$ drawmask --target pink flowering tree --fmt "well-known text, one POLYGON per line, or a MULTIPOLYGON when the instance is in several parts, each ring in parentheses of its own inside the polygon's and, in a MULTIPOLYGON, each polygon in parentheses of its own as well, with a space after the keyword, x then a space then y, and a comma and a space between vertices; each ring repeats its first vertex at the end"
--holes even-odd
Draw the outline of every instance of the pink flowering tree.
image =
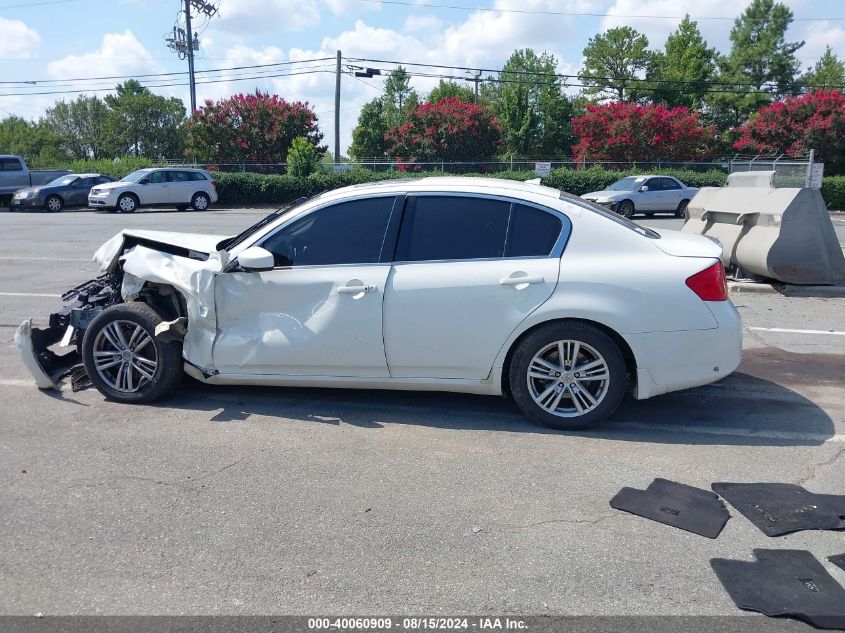
POLYGON ((307 102, 289 102, 278 96, 257 91, 247 95, 240 94, 214 102, 207 100, 203 106, 195 111, 187 125, 188 133, 187 154, 205 162, 224 163, 253 162, 285 162, 294 138, 302 137, 315 146, 317 153, 321 156, 326 150, 326 146, 320 144, 323 137, 317 126, 317 117, 307 102))
POLYGON ((836 90, 820 90, 797 97, 789 97, 763 108, 745 124, 738 129, 739 139, 732 145, 739 151, 774 155, 783 154, 794 156, 805 153, 812 149, 816 149, 816 159, 825 163, 825 172, 833 174, 845 173, 845 95, 836 90))
POLYGON ((453 161, 493 157, 501 147, 503 137, 502 128, 491 108, 475 103, 468 103, 456 97, 448 97, 433 103, 426 103, 417 107, 408 114, 406 123, 393 127, 385 136, 388 146, 388 154, 400 160, 402 164, 430 161, 453 161))
POLYGON ((628 102, 614 102, 601 105, 587 105, 586 114, 572 120, 573 130, 579 140, 573 147, 573 152, 579 161, 595 160, 626 164, 638 161, 688 161, 700 159, 708 155, 712 148, 716 132, 714 126, 702 124, 698 113, 692 112, 683 107, 669 108, 661 104, 640 105, 628 102))

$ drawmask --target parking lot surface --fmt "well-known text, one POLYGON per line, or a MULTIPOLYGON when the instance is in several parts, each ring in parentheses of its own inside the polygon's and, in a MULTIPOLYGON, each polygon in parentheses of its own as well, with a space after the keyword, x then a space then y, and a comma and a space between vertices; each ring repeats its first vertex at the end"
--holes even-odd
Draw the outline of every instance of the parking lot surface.
MULTIPOLYGON (((563 433, 532 426, 507 399, 464 395, 375 391, 213 387, 187 381, 174 397, 151 406, 110 404, 97 391, 38 392, 19 361, 12 340, 15 326, 30 315, 42 324, 65 290, 96 275, 90 258, 96 247, 123 227, 234 234, 267 211, 219 210, 203 213, 148 212, 127 216, 82 212, 55 214, 0 214, 0 478, 0 614, 366 614, 441 613, 734 615, 739 613, 709 567, 710 557, 750 559, 752 548, 808 548, 843 585, 845 572, 824 559, 845 550, 841 532, 806 532, 770 539, 735 511, 719 539, 711 540, 611 509, 607 502, 624 486, 644 488, 657 476, 708 489, 716 481, 798 483, 815 492, 845 493, 845 299, 746 295, 733 297, 745 321, 744 360, 738 371, 718 384, 638 402, 627 399, 609 424, 588 432, 563 433)), ((644 223, 675 229, 681 221, 655 218, 644 223)))

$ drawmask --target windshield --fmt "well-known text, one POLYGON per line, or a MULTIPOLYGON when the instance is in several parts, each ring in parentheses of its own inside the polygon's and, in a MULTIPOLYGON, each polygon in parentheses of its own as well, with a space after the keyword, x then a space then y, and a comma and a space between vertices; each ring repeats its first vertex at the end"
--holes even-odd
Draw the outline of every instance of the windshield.
POLYGON ((607 190, 614 191, 634 191, 640 188, 644 183, 646 179, 643 177, 636 177, 632 176, 630 177, 626 177, 607 187, 607 190))
POLYGON ((144 177, 149 174, 149 170, 145 169, 141 169, 143 170, 138 170, 133 172, 126 176, 122 179, 123 181, 134 182, 138 182, 144 177))
POLYGON ((659 239, 660 235, 656 232, 646 227, 640 225, 622 216, 610 211, 604 207, 574 195, 563 192, 561 192, 560 198, 574 203, 581 207, 597 213, 602 216, 642 235, 651 239, 659 239))
POLYGON ((50 186, 65 186, 70 184, 77 180, 78 176, 61 176, 52 181, 47 184, 50 186))
POLYGON ((221 242, 217 246, 217 250, 229 250, 238 244, 244 241, 251 235, 263 227, 287 213, 297 208, 310 198, 306 197, 301 197, 283 206, 276 210, 235 236, 221 242))

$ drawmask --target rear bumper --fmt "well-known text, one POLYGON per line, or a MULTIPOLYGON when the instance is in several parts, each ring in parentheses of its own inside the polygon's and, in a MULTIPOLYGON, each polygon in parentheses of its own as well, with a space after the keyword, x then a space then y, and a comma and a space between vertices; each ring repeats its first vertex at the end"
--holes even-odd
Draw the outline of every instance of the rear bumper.
POLYGON ((721 379, 733 372, 740 365, 742 353, 742 321, 736 309, 729 301, 707 303, 720 325, 713 329, 633 334, 625 335, 637 360, 637 387, 634 394, 637 399, 644 399, 664 393, 705 385, 721 379))

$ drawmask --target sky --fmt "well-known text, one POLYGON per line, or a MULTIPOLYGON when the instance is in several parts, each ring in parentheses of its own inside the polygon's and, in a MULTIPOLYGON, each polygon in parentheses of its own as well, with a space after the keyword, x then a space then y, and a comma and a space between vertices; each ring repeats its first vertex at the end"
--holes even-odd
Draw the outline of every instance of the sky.
MULTIPOLYGON (((341 49, 346 65, 389 67, 393 64, 350 61, 348 57, 496 69, 501 67, 513 50, 528 47, 556 55, 560 74, 577 74, 589 37, 608 28, 627 24, 646 34, 652 48, 660 48, 686 12, 697 22, 709 45, 727 53, 730 28, 746 3, 705 0, 213 0, 220 10, 213 18, 194 18, 194 29, 199 32, 200 48, 196 55, 198 103, 258 89, 278 94, 290 101, 308 101, 317 113, 325 144, 334 147, 334 56, 341 49), (278 64, 250 70, 235 67, 278 64)), ((188 64, 167 47, 165 40, 180 17, 181 0, 0 0, 0 118, 13 114, 35 120, 59 98, 73 99, 80 88, 103 97, 120 80, 91 78, 135 75, 155 92, 189 101, 185 74, 148 77, 162 73, 185 73, 188 64), (59 91, 63 94, 32 94, 59 91)), ((840 0, 781 0, 791 8, 796 19, 787 35, 790 41, 806 41, 798 53, 803 68, 811 67, 829 44, 840 58, 845 57, 845 3, 840 0)), ((361 78, 343 75, 341 93, 341 152, 346 153, 361 105, 382 94, 383 77, 361 78)), ((439 79, 416 76, 411 84, 424 95, 439 79)), ((433 71, 469 77, 467 71, 433 71)), ((421 72, 432 72, 432 68, 412 67, 421 72)))

